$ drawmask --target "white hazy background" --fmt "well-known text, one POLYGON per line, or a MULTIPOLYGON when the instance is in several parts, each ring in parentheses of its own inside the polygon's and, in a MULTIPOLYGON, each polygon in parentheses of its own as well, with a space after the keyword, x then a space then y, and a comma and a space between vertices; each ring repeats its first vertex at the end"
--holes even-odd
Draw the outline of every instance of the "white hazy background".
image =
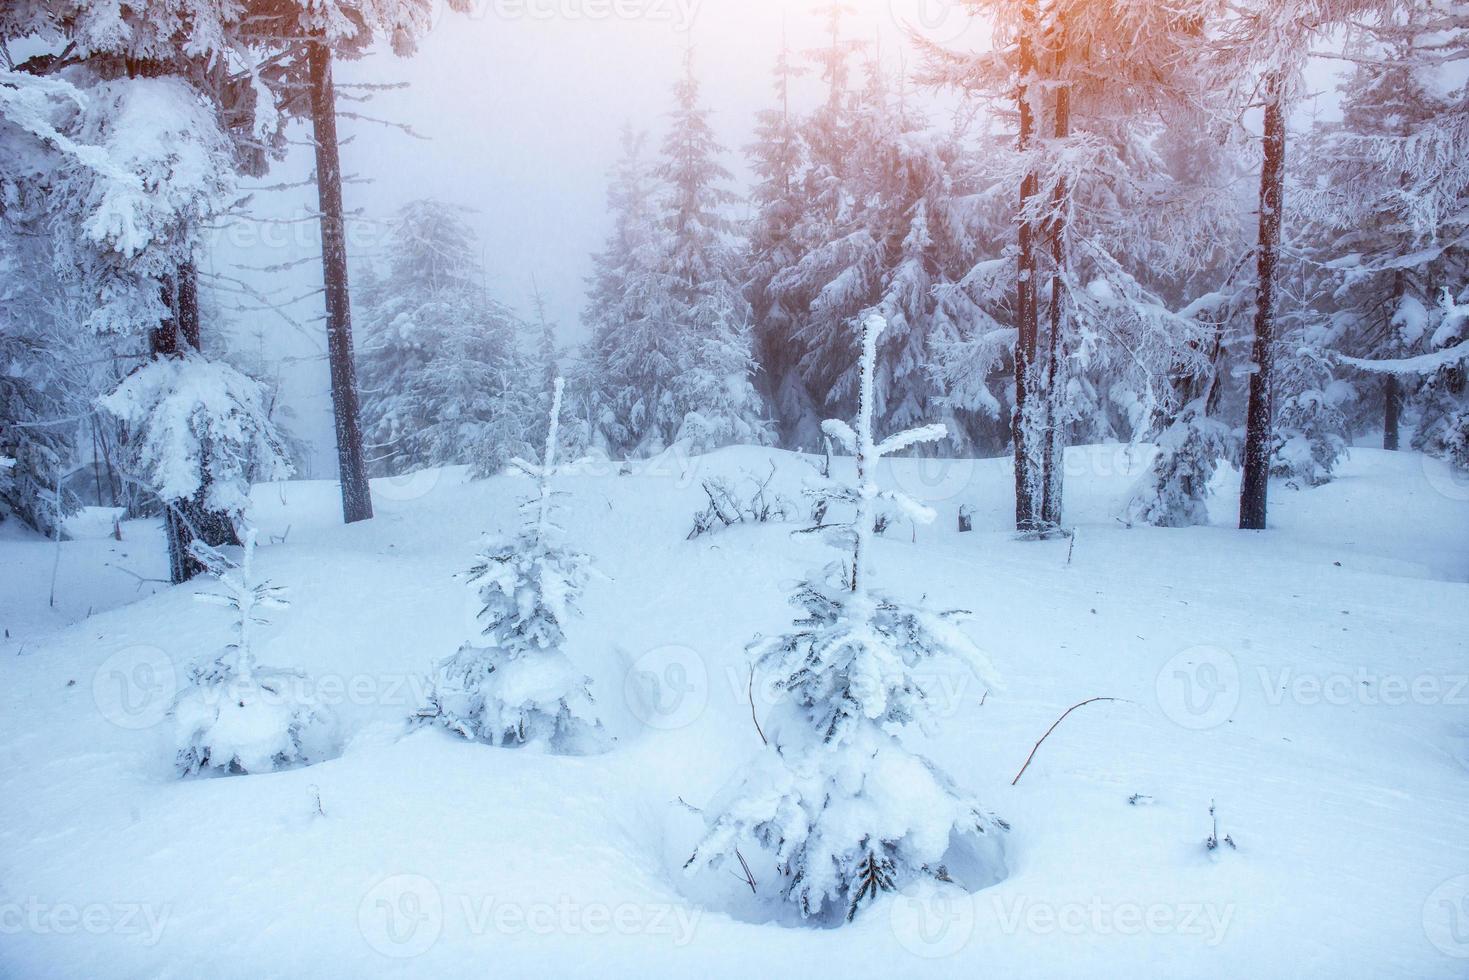
MULTIPOLYGON (((604 199, 607 172, 617 157, 623 123, 649 131, 649 150, 656 152, 686 48, 692 47, 702 95, 738 186, 747 182, 743 147, 752 137, 756 112, 774 105, 771 70, 784 33, 796 57, 827 42, 821 0, 474 0, 470 14, 453 13, 439 0, 432 27, 410 59, 379 50, 356 62, 337 62, 340 109, 411 126, 421 139, 393 127, 341 118, 343 174, 361 179, 343 188, 349 216, 349 252, 354 272, 386 252, 385 220, 403 203, 428 196, 462 205, 479 238, 489 294, 529 317, 534 280, 565 344, 585 339, 580 317, 590 258, 609 230, 604 199), (401 83, 407 87, 378 93, 367 103, 347 102, 352 83, 401 83)), ((336 477, 323 329, 320 262, 305 261, 286 270, 270 268, 319 255, 315 189, 309 186, 256 193, 245 208, 251 219, 233 220, 219 229, 204 268, 216 274, 216 311, 236 346, 256 348, 281 367, 290 428, 313 447, 302 477, 336 477), (272 305, 300 296, 281 313, 267 308, 231 280, 268 293, 272 305)), ((907 29, 955 46, 984 47, 988 30, 948 0, 851 0, 844 36, 873 42, 887 71, 904 73, 916 63, 907 29)), ((308 181, 314 166, 308 127, 297 126, 291 154, 253 187, 308 181)), ((910 89, 908 96, 927 106, 934 125, 949 126, 960 102, 951 94, 910 89)), ((806 111, 820 100, 823 86, 814 69, 799 81, 793 111, 806 111)), ((1330 66, 1322 66, 1316 111, 1335 111, 1330 66)))

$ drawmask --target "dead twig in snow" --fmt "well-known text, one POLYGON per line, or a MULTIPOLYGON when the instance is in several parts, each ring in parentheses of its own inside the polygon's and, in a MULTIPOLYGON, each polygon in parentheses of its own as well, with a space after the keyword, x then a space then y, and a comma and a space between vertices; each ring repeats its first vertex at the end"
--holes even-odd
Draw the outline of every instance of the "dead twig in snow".
POLYGON ((1054 722, 1034 745, 1021 768, 1012 781, 1012 786, 1016 784, 1021 776, 1025 772, 1040 746, 1045 740, 1071 712, 1084 705, 1099 701, 1123 701, 1127 699, 1097 696, 1093 697, 1073 705, 1069 708, 1054 722))
POLYGON ((752 719, 757 732, 762 739, 762 743, 768 746, 768 741, 759 723, 753 699, 753 690, 754 666, 751 667, 747 689, 747 696, 749 701, 752 719))

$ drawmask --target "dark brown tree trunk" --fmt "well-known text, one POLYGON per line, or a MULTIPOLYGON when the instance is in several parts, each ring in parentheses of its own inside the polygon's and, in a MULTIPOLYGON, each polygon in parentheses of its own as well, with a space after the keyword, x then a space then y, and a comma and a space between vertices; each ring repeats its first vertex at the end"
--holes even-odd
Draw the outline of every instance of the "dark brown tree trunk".
POLYGON ((202 352, 197 285, 197 273, 194 264, 190 262, 180 266, 177 279, 178 304, 177 308, 178 330, 180 339, 189 347, 198 352, 202 352))
POLYGON ((1401 392, 1397 377, 1389 374, 1384 382, 1384 418, 1383 449, 1395 451, 1399 449, 1399 424, 1401 404, 1401 392))
MULTIPOLYGON (((203 572, 205 568, 188 554, 189 544, 196 538, 212 546, 235 545, 241 543, 229 513, 208 510, 204 503, 208 488, 207 481, 193 497, 164 501, 164 522, 170 561, 170 579, 177 585, 203 572)), ((193 263, 180 266, 174 279, 163 286, 163 295, 170 314, 150 335, 150 352, 155 357, 181 357, 191 348, 197 354, 200 350, 200 323, 197 296, 197 278, 193 263)), ((207 480, 207 458, 200 462, 207 480)))
POLYGON ((1264 154, 1260 184, 1256 311, 1254 319, 1253 372, 1250 378, 1240 504, 1240 529, 1266 529, 1268 481, 1273 440, 1274 278, 1277 261, 1284 196, 1285 121, 1281 101, 1281 81, 1278 75, 1268 77, 1263 132, 1264 154))
POLYGON ((373 512, 363 450, 358 391, 352 347, 350 306, 335 99, 329 46, 317 38, 307 43, 311 109, 316 158, 316 181, 319 199, 327 332, 327 343, 344 521, 348 523, 372 518, 373 512))
MULTIPOLYGON (((1401 411, 1402 393, 1398 376, 1388 375, 1384 382, 1384 413, 1383 446, 1384 450, 1399 450, 1399 424, 1401 411)), ((1400 269, 1395 271, 1393 284, 1392 299, 1388 313, 1389 320, 1388 329, 1390 335, 1393 328, 1391 320, 1395 316, 1405 290, 1404 272, 1400 269)), ((1393 343, 1394 354, 1399 353, 1398 345, 1393 343)))
MULTIPOLYGON (((1052 197, 1052 211, 1048 233, 1052 263, 1051 296, 1045 377, 1045 394, 1046 402, 1042 481, 1041 523, 1044 528, 1053 529, 1061 525, 1064 482, 1064 444, 1059 401, 1063 397, 1065 380, 1061 371, 1061 358, 1064 351, 1065 309, 1065 230, 1068 187, 1062 178, 1056 183, 1052 197)), ((1069 88, 1062 86, 1056 92, 1054 135, 1058 141, 1069 136, 1069 88)))
MULTIPOLYGON (((1017 531, 1032 531, 1039 525, 1035 496, 1037 477, 1030 456, 1030 440, 1028 412, 1037 346, 1037 270, 1034 226, 1026 212, 1037 190, 1037 176, 1031 169, 1022 178, 1019 197, 1020 219, 1018 237, 1016 315, 1017 319, 1017 338, 1014 355, 1015 398, 1012 419, 1017 531)), ((1019 117, 1017 148, 1022 155, 1033 148, 1035 127, 1030 88, 1036 68, 1033 37, 1035 26, 1035 0, 1027 0, 1023 13, 1024 24, 1020 38, 1018 70, 1020 78, 1017 94, 1019 117)))

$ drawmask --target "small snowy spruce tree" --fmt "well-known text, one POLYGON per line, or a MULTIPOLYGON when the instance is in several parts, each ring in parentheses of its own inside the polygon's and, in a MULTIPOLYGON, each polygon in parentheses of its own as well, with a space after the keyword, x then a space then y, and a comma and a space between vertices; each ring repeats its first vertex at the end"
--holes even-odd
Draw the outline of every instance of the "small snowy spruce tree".
POLYGON ((308 677, 298 669, 258 667, 251 644, 253 627, 269 623, 260 612, 288 606, 283 589, 253 578, 256 529, 245 530, 242 559, 238 565, 219 551, 196 539, 191 545, 191 554, 224 589, 196 594, 201 601, 234 609, 237 638, 217 659, 192 669, 189 683, 173 705, 178 772, 185 776, 213 770, 221 773, 244 774, 276 770, 310 761, 310 745, 329 730, 330 716, 313 698, 308 677))
POLYGON ((549 424, 543 459, 539 466, 516 459, 515 465, 537 481, 537 492, 521 505, 527 520, 518 536, 493 539, 481 552, 467 577, 481 605, 477 620, 483 629, 441 664, 427 705, 418 717, 435 720, 466 738, 511 748, 537 742, 557 754, 590 754, 606 748, 606 737, 593 712, 588 678, 579 672, 564 651, 564 626, 589 578, 590 557, 560 544, 561 530, 552 520, 557 439, 564 381, 559 377, 554 380, 549 424))
POLYGON ((1200 398, 1183 407, 1174 421, 1158 438, 1158 454, 1141 480, 1128 508, 1128 520, 1160 527, 1181 527, 1209 524, 1207 499, 1210 495, 1210 484, 1219 464, 1230 456, 1232 437, 1228 426, 1207 414, 1206 398, 1200 398))
POLYGON ((769 735, 766 753, 714 803, 708 833, 687 863, 688 871, 719 865, 752 839, 773 854, 782 875, 779 894, 806 920, 829 925, 852 920, 863 900, 925 878, 983 887, 1004 876, 1001 833, 1008 826, 961 793, 931 762, 910 752, 898 738, 906 729, 932 730, 932 705, 921 673, 932 659, 945 655, 961 659, 983 679, 994 684, 988 661, 956 624, 957 612, 936 612, 872 590, 868 584, 873 508, 880 499, 894 502, 917 519, 932 520, 933 513, 899 492, 878 489, 873 476, 879 459, 909 446, 945 438, 942 424, 908 430, 873 444, 874 370, 883 317, 870 313, 864 321, 857 430, 837 419, 824 422, 824 431, 856 457, 856 481, 847 485, 833 480, 826 493, 831 503, 851 505, 853 521, 827 528, 828 542, 850 556, 803 581, 791 599, 803 612, 789 632, 749 646, 759 669, 773 672, 785 697, 764 729, 769 735))

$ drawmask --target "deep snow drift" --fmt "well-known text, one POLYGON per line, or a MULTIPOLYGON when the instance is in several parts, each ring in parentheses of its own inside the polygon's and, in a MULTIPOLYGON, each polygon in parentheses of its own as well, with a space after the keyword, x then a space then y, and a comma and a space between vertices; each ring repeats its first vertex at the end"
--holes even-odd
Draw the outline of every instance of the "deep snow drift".
POLYGON ((1469 959, 1469 485, 1420 455, 1355 449, 1334 483, 1307 492, 1272 487, 1270 532, 1233 531, 1234 485, 1223 479, 1210 528, 1127 528, 1119 519, 1146 450, 1104 445, 1069 452, 1067 506, 1076 541, 1013 541, 1007 462, 886 460, 884 478, 940 511, 931 527, 892 526, 876 545, 877 585, 911 599, 974 612, 965 629, 996 665, 1005 687, 993 691, 958 669, 940 679, 942 731, 913 745, 1008 823, 1006 879, 972 895, 941 884, 882 898, 840 930, 790 929, 757 921, 749 886, 726 868, 689 878, 681 869, 703 828, 696 814, 757 749, 770 693, 750 678, 745 643, 788 625, 788 586, 831 553, 786 525, 743 526, 685 541, 707 477, 777 472, 772 486, 798 505, 811 458, 755 448, 564 477, 567 535, 606 576, 591 581, 567 640, 615 746, 603 756, 563 757, 470 744, 438 728, 409 729, 432 667, 462 643, 476 611, 460 581, 483 532, 513 530, 523 479, 468 480, 462 470, 430 471, 375 484, 376 520, 343 528, 334 483, 258 486, 259 570, 293 599, 256 637, 261 662, 304 669, 333 716, 338 755, 315 765, 264 775, 177 780, 164 712, 190 664, 229 641, 229 617, 192 599, 196 586, 159 587, 165 551, 157 525, 129 522, 116 542, 104 514, 77 521, 59 553, 56 607, 47 606, 56 547, 6 527, 0 535, 0 884, 0 974, 22 976, 484 974, 511 976, 982 975, 1321 975, 1463 976, 1469 959), (1016 786, 1010 783, 1036 741, 1068 706, 1098 695, 1056 727, 1016 786), (1227 843, 1209 854, 1211 800, 1227 843), (975 532, 956 533, 959 505, 973 507, 975 532))

